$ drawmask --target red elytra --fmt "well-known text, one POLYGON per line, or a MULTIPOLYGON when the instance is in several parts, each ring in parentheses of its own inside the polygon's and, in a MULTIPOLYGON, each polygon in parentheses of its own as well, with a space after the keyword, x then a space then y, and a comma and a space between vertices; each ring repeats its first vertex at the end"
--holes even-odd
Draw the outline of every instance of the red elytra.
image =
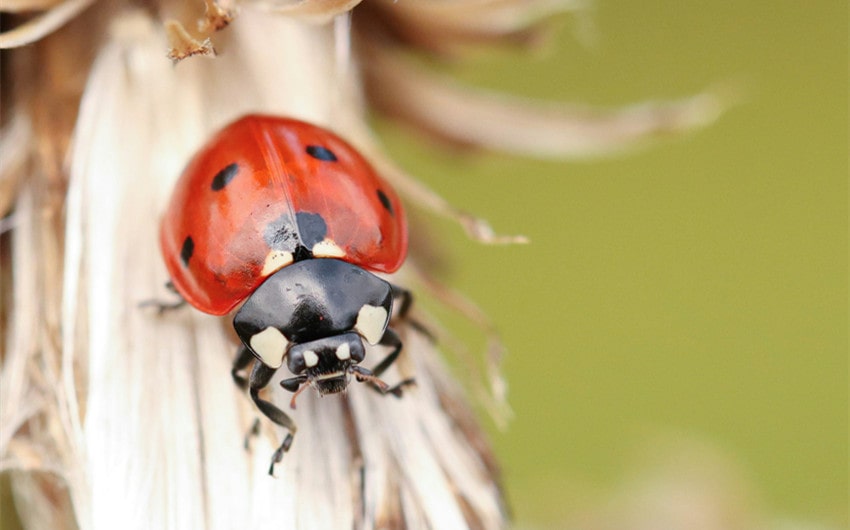
POLYGON ((398 269, 406 257, 408 241, 404 210, 396 193, 352 146, 327 129, 293 119, 250 114, 226 126, 198 151, 179 178, 161 225, 160 242, 168 271, 178 293, 193 306, 206 313, 221 315, 228 313, 254 291, 269 276, 292 261, 306 257, 324 257, 340 259, 372 271, 389 273, 398 269))

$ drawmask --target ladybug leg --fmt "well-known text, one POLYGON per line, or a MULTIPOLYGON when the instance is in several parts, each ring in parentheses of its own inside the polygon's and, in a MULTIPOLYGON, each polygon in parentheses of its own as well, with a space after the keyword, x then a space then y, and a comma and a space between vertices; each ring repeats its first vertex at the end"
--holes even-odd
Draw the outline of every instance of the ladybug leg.
MULTIPOLYGON (((243 345, 237 352, 237 356, 232 366, 231 373, 234 382, 240 389, 244 391, 248 389, 248 380, 246 376, 240 373, 248 367, 253 359, 255 358, 248 348, 243 345)), ((250 450, 250 440, 254 437, 259 435, 260 424, 259 419, 255 418, 252 426, 245 435, 243 445, 246 450, 250 450)))
POLYGON ((409 317, 408 314, 413 302, 413 296, 411 291, 403 287, 391 283, 392 295, 394 300, 398 300, 399 304, 396 316, 399 320, 404 321, 411 327, 428 338, 432 343, 436 342, 435 336, 420 322, 409 317))
POLYGON ((248 348, 243 345, 237 352, 237 356, 232 366, 231 373, 234 382, 241 390, 248 390, 248 380, 245 375, 240 373, 248 367, 251 362, 255 357, 248 348))
POLYGON ((154 307, 157 309, 157 313, 160 315, 168 311, 179 309, 187 304, 186 300, 180 295, 170 280, 165 285, 165 287, 179 298, 177 302, 165 302, 155 299, 146 300, 139 303, 138 307, 142 308, 147 307, 154 307))
POLYGON ((411 291, 403 287, 391 283, 392 297, 400 302, 397 312, 398 319, 405 319, 413 301, 413 297, 411 291))
POLYGON ((253 423, 251 427, 245 435, 243 442, 243 446, 246 451, 250 450, 250 442, 253 437, 259 436, 260 432, 260 422, 259 418, 255 418, 253 423))
POLYGON ((269 475, 273 475, 274 468, 275 464, 280 462, 285 452, 287 452, 292 444, 293 438, 297 428, 293 420, 285 413, 273 404, 259 397, 259 391, 263 388, 267 386, 276 370, 267 366, 260 362, 255 362, 250 376, 249 385, 251 398, 263 414, 276 424, 285 428, 289 431, 281 444, 274 453, 272 457, 269 469, 269 475))
MULTIPOLYGON (((402 342, 397 334, 391 328, 387 328, 379 344, 385 346, 393 347, 393 351, 384 358, 372 371, 375 377, 382 375, 397 359, 402 349, 402 342)), ((400 382, 393 386, 383 390, 372 384, 372 388, 383 394, 390 393, 398 397, 402 396, 404 387, 410 385, 415 384, 415 378, 408 378, 400 382)))
POLYGON ((376 376, 382 375, 397 359, 402 349, 402 342, 399 337, 392 328, 387 328, 382 338, 379 343, 379 345, 392 347, 393 349, 383 360, 374 367, 373 372, 376 376))
POLYGON ((155 307, 157 311, 157 314, 161 315, 169 311, 170 311, 182 308, 187 302, 182 298, 176 302, 164 302, 156 299, 146 300, 139 303, 138 307, 142 308, 147 307, 155 307))

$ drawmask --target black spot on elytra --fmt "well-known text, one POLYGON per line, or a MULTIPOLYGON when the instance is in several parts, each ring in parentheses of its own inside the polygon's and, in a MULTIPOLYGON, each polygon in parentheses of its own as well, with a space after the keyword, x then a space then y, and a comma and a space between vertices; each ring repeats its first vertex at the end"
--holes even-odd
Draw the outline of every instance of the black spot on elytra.
POLYGON ((293 260, 295 262, 314 258, 312 251, 306 247, 302 245, 298 245, 293 255, 293 260))
POLYGON ((310 250, 315 244, 324 240, 327 234, 327 225, 321 215, 314 213, 300 212, 296 214, 296 220, 300 237, 301 243, 310 250))
POLYGON ((211 184, 211 189, 214 191, 219 191, 225 187, 236 175, 239 171, 239 167, 237 163, 232 163, 219 171, 214 177, 211 184))
POLYGON ((386 194, 381 190, 377 190, 377 195, 381 203, 384 207, 390 214, 390 215, 394 215, 394 210, 390 201, 386 194))
POLYGON ((289 214, 287 213, 267 225, 264 231, 264 239, 270 249, 280 251, 294 253, 299 243, 297 232, 291 224, 289 214))
POLYGON ((290 217, 288 213, 267 225, 263 235, 265 241, 270 249, 292 253, 294 261, 300 261, 314 257, 311 250, 315 244, 324 240, 327 233, 327 226, 323 218, 319 214, 304 212, 300 212, 296 214, 297 232, 290 222, 290 217))
POLYGON ((193 254, 194 250, 194 243, 191 236, 187 236, 183 243, 180 254, 181 259, 184 265, 188 267, 189 261, 193 254))
POLYGON ((307 154, 314 158, 323 161, 337 162, 337 158, 335 154, 330 150, 326 147, 313 145, 308 145, 306 149, 307 154))

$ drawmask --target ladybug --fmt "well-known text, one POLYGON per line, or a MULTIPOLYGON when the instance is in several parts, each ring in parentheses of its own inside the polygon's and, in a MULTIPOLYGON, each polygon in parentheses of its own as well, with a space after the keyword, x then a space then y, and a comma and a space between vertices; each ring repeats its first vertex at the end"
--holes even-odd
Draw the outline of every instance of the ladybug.
POLYGON ((411 293, 373 274, 396 272, 406 257, 408 241, 406 214, 396 193, 352 146, 330 131, 302 121, 283 117, 248 115, 221 129, 195 154, 177 182, 160 227, 160 244, 173 289, 194 308, 211 315, 224 315, 236 310, 232 323, 241 342, 231 373, 238 386, 246 390, 263 415, 289 432, 272 457, 269 474, 291 445, 297 426, 283 410, 258 396, 284 362, 293 376, 281 381, 283 388, 294 393, 290 405, 294 409, 297 394, 312 386, 322 395, 345 391, 352 377, 384 394, 401 396, 403 387, 414 382, 410 378, 390 387, 378 378, 397 358, 403 343, 389 325, 395 301, 399 303, 395 316, 404 318, 412 301, 411 293), (366 358, 363 341, 392 349, 371 371, 359 364, 366 358), (247 377, 243 373, 253 361, 253 367, 247 377))

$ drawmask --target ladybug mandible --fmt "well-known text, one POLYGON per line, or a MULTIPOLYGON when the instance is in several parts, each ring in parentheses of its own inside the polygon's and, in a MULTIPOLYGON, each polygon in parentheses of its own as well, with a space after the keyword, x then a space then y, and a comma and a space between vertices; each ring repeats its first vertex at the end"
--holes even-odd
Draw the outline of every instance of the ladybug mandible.
POLYGON ((195 154, 178 181, 161 225, 160 243, 173 288, 187 302, 202 312, 223 316, 241 304, 232 321, 242 343, 232 369, 233 380, 243 389, 249 389, 251 398, 264 415, 290 432, 273 455, 269 473, 290 447, 297 426, 282 409, 258 396, 284 361, 294 376, 280 382, 284 388, 294 393, 290 405, 294 409, 296 396, 311 385, 322 395, 344 391, 352 377, 383 393, 399 395, 412 378, 390 387, 378 378, 400 354, 402 342, 389 325, 396 299, 400 304, 396 316, 404 318, 412 299, 409 291, 385 281, 369 271, 391 273, 398 269, 406 257, 408 240, 405 213, 397 194, 353 147, 328 130, 295 119, 250 114, 226 126, 195 154), (366 357, 363 341, 392 348, 389 354, 371 371, 359 365, 366 357), (247 379, 242 373, 253 360, 253 367, 247 379))

